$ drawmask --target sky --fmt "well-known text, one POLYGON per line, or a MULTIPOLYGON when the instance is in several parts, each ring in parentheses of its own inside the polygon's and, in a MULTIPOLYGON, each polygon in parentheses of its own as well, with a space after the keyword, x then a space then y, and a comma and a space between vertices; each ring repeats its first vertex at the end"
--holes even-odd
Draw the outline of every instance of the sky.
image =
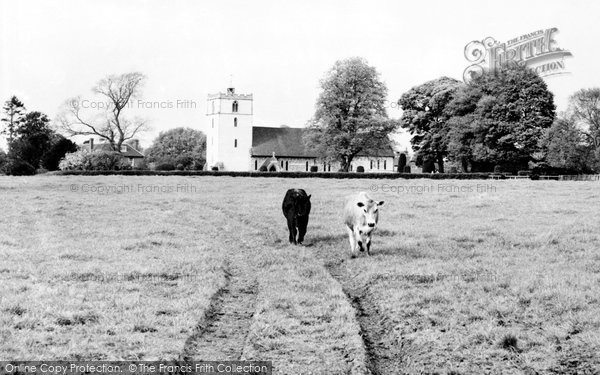
MULTIPOLYGON (((0 0, 0 98, 2 102, 16 94, 30 110, 42 111, 54 120, 67 99, 78 96, 93 102, 99 99, 90 91, 97 81, 110 74, 140 72, 147 76, 139 103, 129 110, 130 115, 141 116, 149 122, 151 129, 138 137, 146 148, 161 131, 182 126, 205 130, 206 94, 222 92, 232 84, 238 93, 252 93, 254 97, 254 126, 304 126, 314 113, 320 81, 337 60, 360 56, 377 69, 388 90, 388 115, 398 119, 402 113, 395 103, 410 88, 443 75, 462 80, 462 72, 469 64, 463 55, 466 43, 491 36, 502 42, 541 29, 556 27, 560 30, 555 37, 558 46, 572 52, 573 56, 565 61, 569 74, 545 78, 559 111, 566 109, 569 95, 582 88, 600 86, 598 70, 600 23, 600 2, 589 0, 571 2, 554 0, 538 1, 392 1, 256 0, 202 1, 182 0, 168 1, 64 0, 14 1, 0 0)), ((397 137, 402 147, 408 147, 408 136, 397 137)), ((99 110, 90 108, 89 115, 99 110)))

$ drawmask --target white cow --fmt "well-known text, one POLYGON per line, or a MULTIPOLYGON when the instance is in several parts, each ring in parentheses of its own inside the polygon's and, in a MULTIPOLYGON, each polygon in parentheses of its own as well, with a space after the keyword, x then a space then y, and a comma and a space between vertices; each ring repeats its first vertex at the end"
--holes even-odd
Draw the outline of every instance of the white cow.
POLYGON ((351 249, 351 256, 355 258, 357 246, 359 247, 360 251, 364 251, 365 247, 369 256, 370 254, 370 249, 372 233, 377 227, 379 212, 379 206, 383 205, 384 201, 375 201, 368 196, 365 192, 361 192, 348 198, 344 211, 344 218, 349 237, 351 249))

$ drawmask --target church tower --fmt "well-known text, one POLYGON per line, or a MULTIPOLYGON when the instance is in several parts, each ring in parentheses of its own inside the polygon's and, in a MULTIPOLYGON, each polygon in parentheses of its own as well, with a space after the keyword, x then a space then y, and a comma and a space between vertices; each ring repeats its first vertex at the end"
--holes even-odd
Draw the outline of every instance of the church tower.
POLYGON ((234 88, 228 88, 226 93, 209 94, 207 100, 207 115, 208 123, 206 156, 208 170, 217 166, 219 170, 234 171, 247 171, 250 167, 250 150, 252 146, 253 106, 253 99, 252 94, 236 94, 234 88))

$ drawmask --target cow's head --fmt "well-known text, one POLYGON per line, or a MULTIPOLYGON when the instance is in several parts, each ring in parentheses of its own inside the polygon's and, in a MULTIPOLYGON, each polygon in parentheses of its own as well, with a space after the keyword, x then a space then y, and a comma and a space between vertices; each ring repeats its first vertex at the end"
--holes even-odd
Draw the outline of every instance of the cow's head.
POLYGON ((378 201, 370 200, 365 203, 363 202, 358 202, 357 205, 359 209, 363 211, 363 215, 364 219, 363 221, 364 225, 368 228, 367 231, 370 231, 374 229, 378 223, 379 207, 383 205, 385 201, 378 201))
POLYGON ((308 195, 300 194, 295 201, 295 205, 296 213, 299 216, 305 216, 309 215, 311 208, 311 203, 310 201, 311 195, 308 195))

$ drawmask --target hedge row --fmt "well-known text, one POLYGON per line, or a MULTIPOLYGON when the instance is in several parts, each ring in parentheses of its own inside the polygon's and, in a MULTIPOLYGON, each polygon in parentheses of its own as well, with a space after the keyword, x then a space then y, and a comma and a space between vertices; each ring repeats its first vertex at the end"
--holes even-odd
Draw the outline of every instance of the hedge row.
POLYGON ((449 179, 488 179, 490 174, 486 173, 436 174, 412 173, 366 173, 344 172, 270 172, 248 171, 170 171, 145 170, 123 170, 119 171, 62 171, 52 173, 58 175, 75 175, 86 176, 109 175, 144 176, 220 176, 243 177, 255 177, 296 178, 318 178, 341 179, 449 179))

